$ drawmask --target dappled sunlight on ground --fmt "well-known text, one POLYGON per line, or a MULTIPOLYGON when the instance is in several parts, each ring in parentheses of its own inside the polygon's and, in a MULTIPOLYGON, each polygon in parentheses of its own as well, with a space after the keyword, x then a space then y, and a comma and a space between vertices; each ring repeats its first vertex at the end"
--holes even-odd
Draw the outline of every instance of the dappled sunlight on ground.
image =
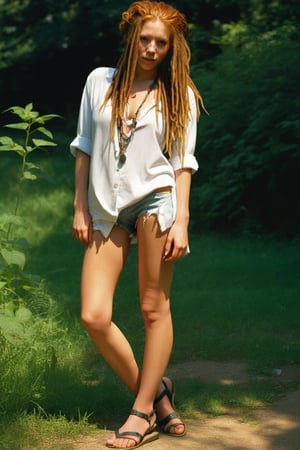
MULTIPOLYGON (((183 449, 204 450, 298 450, 300 446, 300 388, 287 394, 279 400, 268 406, 246 409, 244 413, 239 409, 226 409, 223 415, 216 417, 208 416, 201 413, 196 418, 185 420, 187 427, 187 435, 182 438, 174 438, 161 434, 159 439, 146 445, 144 449, 153 450, 179 450, 183 449)), ((245 364, 238 362, 191 361, 186 363, 175 365, 170 368, 168 374, 176 380, 185 379, 199 379, 206 382, 225 385, 229 384, 246 383, 249 379, 245 364)), ((68 449, 77 450, 98 450, 105 447, 106 439, 111 436, 111 430, 100 430, 92 436, 87 436, 70 441, 64 441, 68 449)), ((279 371, 272 374, 278 378, 278 383, 293 382, 299 382, 300 376, 300 365, 283 368, 279 371)), ((47 450, 44 445, 43 450, 47 450)))

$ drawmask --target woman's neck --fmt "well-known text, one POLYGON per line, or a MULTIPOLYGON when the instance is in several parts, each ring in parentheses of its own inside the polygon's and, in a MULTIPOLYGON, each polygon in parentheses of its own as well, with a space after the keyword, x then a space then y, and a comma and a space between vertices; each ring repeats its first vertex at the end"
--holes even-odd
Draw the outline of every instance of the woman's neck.
POLYGON ((156 77, 157 75, 157 71, 139 71, 137 70, 135 74, 134 81, 134 82, 138 83, 147 82, 151 83, 156 77))
POLYGON ((135 94, 138 92, 147 90, 151 87, 150 86, 154 85, 156 73, 148 73, 144 75, 146 76, 135 76, 132 86, 131 90, 131 94, 135 94))

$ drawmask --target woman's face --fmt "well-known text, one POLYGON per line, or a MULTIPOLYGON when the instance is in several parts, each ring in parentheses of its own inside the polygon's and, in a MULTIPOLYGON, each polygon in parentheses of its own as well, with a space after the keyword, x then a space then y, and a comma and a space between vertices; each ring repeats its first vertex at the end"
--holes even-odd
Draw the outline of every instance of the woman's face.
POLYGON ((142 73, 149 74, 149 78, 156 74, 157 67, 165 58, 171 46, 171 33, 164 23, 159 20, 149 20, 144 23, 140 34, 138 46, 138 56, 137 69, 140 74, 142 73))

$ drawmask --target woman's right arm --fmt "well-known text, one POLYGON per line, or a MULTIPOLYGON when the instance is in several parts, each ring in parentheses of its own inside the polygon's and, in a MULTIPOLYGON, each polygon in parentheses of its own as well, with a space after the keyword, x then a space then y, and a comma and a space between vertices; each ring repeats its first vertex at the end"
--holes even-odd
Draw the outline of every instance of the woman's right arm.
POLYGON ((75 176, 75 184, 74 207, 73 232, 73 236, 81 242, 85 244, 89 244, 91 237, 91 219, 88 207, 88 186, 89 178, 90 156, 78 149, 76 151, 75 176))

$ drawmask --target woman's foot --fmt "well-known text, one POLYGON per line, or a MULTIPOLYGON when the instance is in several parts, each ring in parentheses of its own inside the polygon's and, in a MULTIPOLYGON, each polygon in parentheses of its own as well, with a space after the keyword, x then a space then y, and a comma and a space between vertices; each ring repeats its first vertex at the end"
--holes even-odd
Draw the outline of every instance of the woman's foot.
POLYGON ((163 432, 169 435, 176 437, 180 437, 185 435, 185 425, 174 410, 174 385, 172 381, 168 378, 164 377, 160 385, 159 389, 158 394, 155 400, 154 405, 157 415, 158 424, 163 432))
POLYGON ((107 440, 106 446, 110 448, 123 449, 130 449, 139 447, 145 443, 152 441, 158 438, 158 432, 154 431, 156 427, 156 417, 154 411, 149 415, 138 411, 133 409, 130 414, 127 420, 120 429, 115 432, 111 439, 107 440))

